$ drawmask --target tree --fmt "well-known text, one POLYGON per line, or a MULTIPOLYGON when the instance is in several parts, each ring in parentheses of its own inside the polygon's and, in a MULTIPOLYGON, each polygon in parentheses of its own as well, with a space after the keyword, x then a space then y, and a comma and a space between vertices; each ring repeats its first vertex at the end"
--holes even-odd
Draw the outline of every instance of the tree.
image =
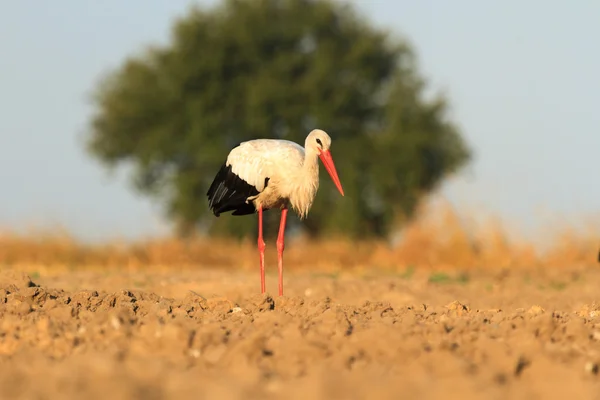
MULTIPOLYGON (((181 233, 190 232, 200 225, 208 226, 210 233, 239 236, 256 232, 255 219, 224 215, 217 219, 208 210, 205 193, 219 167, 232 146, 242 141, 262 137, 279 137, 303 143, 308 131, 317 127, 326 130, 334 140, 332 150, 346 194, 341 199, 329 179, 323 179, 309 218, 300 225, 312 236, 334 233, 355 237, 386 236, 394 217, 400 214, 410 216, 422 195, 431 192, 447 175, 455 172, 470 160, 470 152, 455 125, 446 118, 447 100, 441 96, 425 101, 423 94, 425 82, 417 73, 415 57, 409 45, 371 26, 348 5, 325 0, 228 0, 211 9, 193 8, 174 24, 170 45, 163 47, 150 47, 144 54, 131 57, 100 81, 93 95, 95 109, 87 139, 88 152, 109 167, 123 164, 133 166, 133 184, 136 189, 164 204, 168 215, 181 233)), ((266 213, 266 234, 276 232, 277 213, 266 213)))

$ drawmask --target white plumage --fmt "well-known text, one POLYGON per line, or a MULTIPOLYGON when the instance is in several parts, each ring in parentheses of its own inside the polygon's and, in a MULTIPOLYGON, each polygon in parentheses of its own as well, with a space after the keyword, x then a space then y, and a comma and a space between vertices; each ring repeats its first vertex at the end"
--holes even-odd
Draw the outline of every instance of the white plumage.
POLYGON ((265 292, 264 275, 264 243, 262 235, 262 214, 265 210, 277 208, 281 209, 281 223, 277 242, 279 266, 279 295, 283 294, 282 267, 282 258, 284 243, 284 234, 288 207, 291 206, 302 219, 306 217, 312 205, 319 186, 319 177, 318 158, 322 161, 339 191, 344 195, 330 151, 331 139, 327 133, 319 129, 314 129, 306 138, 304 148, 296 143, 286 140, 260 139, 244 142, 231 150, 225 162, 217 174, 207 193, 210 208, 217 217, 224 212, 232 211, 232 215, 245 215, 258 212, 259 222, 258 242, 261 265, 261 291, 265 292))
POLYGON ((304 164, 305 152, 303 147, 292 141, 271 139, 259 139, 241 143, 238 147, 232 149, 227 158, 226 165, 232 165, 232 172, 248 183, 253 186, 261 193, 264 189, 264 179, 267 177, 281 176, 301 167, 304 164))

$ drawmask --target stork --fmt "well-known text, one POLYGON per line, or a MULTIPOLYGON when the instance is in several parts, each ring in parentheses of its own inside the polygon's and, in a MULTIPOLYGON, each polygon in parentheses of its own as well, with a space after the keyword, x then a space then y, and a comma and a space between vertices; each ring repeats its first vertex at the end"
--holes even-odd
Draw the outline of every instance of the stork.
POLYGON ((281 216, 277 242, 279 283, 279 295, 283 296, 283 264, 284 236, 289 205, 301 219, 305 219, 312 205, 319 186, 319 169, 318 158, 320 158, 342 197, 344 193, 330 152, 331 138, 324 130, 314 129, 307 135, 304 148, 293 141, 272 139, 259 139, 243 142, 231 150, 226 160, 216 175, 207 193, 209 207, 217 218, 222 213, 232 211, 232 215, 239 216, 258 213, 258 244, 261 280, 261 293, 265 293, 265 274, 264 257, 265 243, 263 239, 263 212, 270 209, 281 209, 281 216))

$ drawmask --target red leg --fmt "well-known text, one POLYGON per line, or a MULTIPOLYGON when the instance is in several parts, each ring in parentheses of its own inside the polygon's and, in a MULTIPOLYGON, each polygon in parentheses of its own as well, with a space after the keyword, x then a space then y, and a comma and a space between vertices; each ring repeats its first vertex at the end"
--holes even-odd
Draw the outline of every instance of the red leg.
POLYGON ((261 285, 261 293, 265 294, 265 274, 264 257, 265 243, 263 239, 263 212, 262 208, 258 208, 258 248, 260 256, 260 263, 261 285))
POLYGON ((280 226, 277 241, 278 259, 279 281, 279 296, 283 296, 283 260, 284 242, 284 238, 288 208, 284 208, 281 212, 280 226))

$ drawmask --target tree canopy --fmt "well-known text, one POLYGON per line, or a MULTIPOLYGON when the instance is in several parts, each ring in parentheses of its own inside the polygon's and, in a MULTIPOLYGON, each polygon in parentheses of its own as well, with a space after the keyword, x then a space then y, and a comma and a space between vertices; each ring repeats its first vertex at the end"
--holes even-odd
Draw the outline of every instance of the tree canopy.
MULTIPOLYGON (((169 45, 148 47, 142 54, 132 55, 98 82, 92 97, 95 110, 87 137, 87 151, 108 167, 127 165, 132 167, 132 185, 164 206, 166 213, 180 232, 189 232, 201 226, 213 234, 242 236, 256 232, 256 219, 225 214, 216 219, 209 211, 205 193, 231 147, 243 141, 258 138, 284 138, 302 144, 312 128, 324 129, 332 138, 332 151, 346 195, 342 199, 326 174, 321 173, 321 185, 309 217, 299 225, 313 237, 331 233, 357 237, 387 236, 395 216, 412 214, 421 197, 435 189, 446 176, 455 172, 470 160, 471 154, 456 125, 447 118, 448 101, 442 95, 427 100, 424 95, 425 81, 418 73, 414 52, 407 42, 371 25, 350 6, 336 1, 318 0, 226 0, 212 8, 193 8, 174 23, 169 45)), ((266 234, 276 233, 278 213, 265 213, 266 234)))

